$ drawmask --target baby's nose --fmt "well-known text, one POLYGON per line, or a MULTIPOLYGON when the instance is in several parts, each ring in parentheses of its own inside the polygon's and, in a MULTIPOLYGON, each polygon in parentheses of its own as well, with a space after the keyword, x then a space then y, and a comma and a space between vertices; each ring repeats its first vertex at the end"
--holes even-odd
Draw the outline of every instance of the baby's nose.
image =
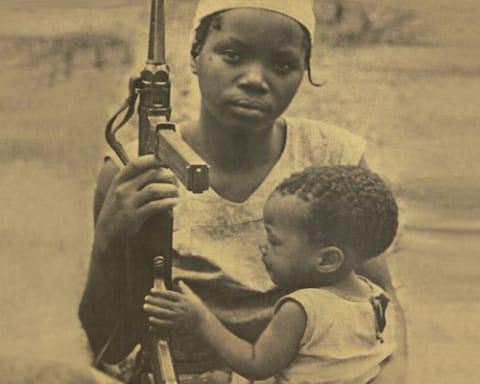
POLYGON ((259 247, 258 247, 262 255, 265 256, 267 252, 268 247, 267 246, 264 242, 263 244, 260 244, 259 247))

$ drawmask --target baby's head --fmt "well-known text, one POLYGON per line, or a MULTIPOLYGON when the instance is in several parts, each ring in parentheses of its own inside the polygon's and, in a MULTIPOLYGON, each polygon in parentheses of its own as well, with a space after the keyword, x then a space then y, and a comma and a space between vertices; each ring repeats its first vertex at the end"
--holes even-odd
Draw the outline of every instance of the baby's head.
POLYGON ((378 175, 364 168, 355 166, 327 166, 308 168, 287 178, 272 193, 265 204, 264 219, 268 242, 261 247, 264 262, 275 284, 291 288, 311 287, 332 284, 342 279, 354 268, 365 261, 379 255, 389 247, 396 234, 398 223, 398 209, 392 193, 378 175))
MULTIPOLYGON (((292 19, 299 24, 303 31, 304 37, 302 44, 304 49, 304 63, 310 83, 317 85, 312 81, 310 59, 315 26, 315 17, 313 11, 313 4, 312 0, 302 0, 295 2, 288 0, 200 0, 197 9, 193 25, 193 32, 191 50, 191 56, 193 60, 198 56, 211 30, 221 29, 222 15, 232 10, 245 9, 252 11, 271 12, 278 15, 282 15, 292 19)), ((251 28, 255 29, 256 25, 252 24, 251 28)))

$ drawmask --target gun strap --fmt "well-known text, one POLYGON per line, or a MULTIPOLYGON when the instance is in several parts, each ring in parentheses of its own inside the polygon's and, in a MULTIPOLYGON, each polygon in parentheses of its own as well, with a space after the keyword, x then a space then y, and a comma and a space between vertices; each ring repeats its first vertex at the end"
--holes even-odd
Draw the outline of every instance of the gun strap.
POLYGON ((137 96, 137 78, 131 78, 129 82, 129 93, 127 98, 116 113, 110 119, 107 123, 106 128, 106 139, 109 144, 115 152, 120 159, 124 165, 128 162, 128 156, 122 145, 120 143, 115 137, 115 133, 127 122, 129 121, 135 111, 135 107, 137 96), (119 124, 114 127, 113 126, 118 116, 125 110, 127 110, 123 118, 119 124))
MULTIPOLYGON (((106 128, 106 138, 108 143, 109 143, 124 165, 128 162, 128 157, 122 145, 115 139, 115 134, 132 116, 135 110, 135 106, 137 97, 137 92, 136 88, 137 78, 131 78, 129 82, 129 93, 127 98, 118 110, 107 123, 106 128), (117 126, 113 127, 116 119, 124 110, 127 110, 123 118, 117 126)), ((96 368, 99 368, 101 362, 105 354, 117 333, 120 325, 120 319, 115 324, 115 325, 110 335, 98 354, 94 358, 92 365, 96 368)))

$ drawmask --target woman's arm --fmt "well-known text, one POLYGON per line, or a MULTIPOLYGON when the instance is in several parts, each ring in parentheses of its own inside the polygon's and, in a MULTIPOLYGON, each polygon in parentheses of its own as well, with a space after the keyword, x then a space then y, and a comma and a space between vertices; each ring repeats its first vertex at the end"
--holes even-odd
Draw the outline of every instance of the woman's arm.
MULTIPOLYGON (((386 254, 372 259, 362 265, 356 272, 366 277, 376 284, 382 287, 389 296, 395 309, 395 322, 396 326, 395 331, 397 348, 393 355, 383 364, 381 372, 373 382, 373 384, 402 384, 406 383, 407 358, 407 336, 405 315, 402 307, 398 299, 392 283, 391 277, 386 259, 386 254)), ((366 159, 363 155, 358 165, 365 168, 369 168, 366 159)))
POLYGON ((279 309, 269 324, 254 345, 240 338, 229 331, 191 290, 186 284, 180 282, 179 286, 182 292, 164 291, 152 290, 152 295, 147 296, 144 308, 149 315, 149 321, 153 326, 157 325, 164 326, 167 318, 174 326, 197 330, 203 338, 222 359, 230 369, 251 380, 260 380, 265 379, 284 369, 290 364, 297 352, 306 324, 306 317, 302 308, 296 303, 292 301, 286 301, 279 309))
POLYGON ((112 161, 107 161, 99 174, 94 203, 95 232, 87 281, 79 309, 79 318, 85 330, 94 355, 98 355, 114 332, 102 360, 108 363, 116 363, 128 355, 140 339, 144 317, 142 309, 143 298, 152 283, 151 271, 141 259, 142 249, 137 240, 141 234, 141 226, 146 219, 156 212, 160 212, 175 205, 177 192, 171 172, 159 167, 158 161, 152 156, 146 156, 131 161, 121 172, 112 161), (130 247, 130 252, 125 251, 130 247))
MULTIPOLYGON (((94 237, 87 281, 79 309, 79 317, 88 338, 93 353, 96 357, 106 344, 109 337, 113 336, 109 348, 105 351, 104 360, 108 363, 117 363, 127 356, 134 347, 138 339, 133 330, 128 327, 134 321, 127 321, 125 291, 125 255, 126 241, 118 239, 107 240, 100 228, 96 227, 94 237), (114 328, 116 334, 112 335, 114 328)), ((96 225, 107 193, 113 181, 119 170, 112 161, 106 161, 98 177, 94 200, 94 220, 96 225)))
POLYGON ((386 254, 378 257, 374 258, 363 264, 363 266, 357 270, 357 273, 366 277, 373 282, 383 288, 390 298, 392 302, 392 306, 395 310, 395 336, 397 344, 397 348, 393 354, 382 366, 382 370, 372 383, 375 384, 402 384, 406 383, 407 358, 407 345, 406 322, 404 312, 399 302, 394 288, 392 284, 391 278, 386 260, 386 254))

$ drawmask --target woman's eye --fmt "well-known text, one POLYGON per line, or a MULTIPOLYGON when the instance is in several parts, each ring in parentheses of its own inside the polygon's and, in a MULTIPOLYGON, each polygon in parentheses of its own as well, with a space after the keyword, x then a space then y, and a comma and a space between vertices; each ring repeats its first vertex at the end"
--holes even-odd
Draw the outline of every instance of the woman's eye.
POLYGON ((277 72, 282 73, 287 73, 294 69, 294 67, 292 64, 284 62, 278 62, 274 63, 274 68, 277 72))
POLYGON ((231 62, 239 61, 240 59, 240 55, 237 51, 229 49, 230 50, 225 50, 221 53, 223 57, 227 60, 231 62))

